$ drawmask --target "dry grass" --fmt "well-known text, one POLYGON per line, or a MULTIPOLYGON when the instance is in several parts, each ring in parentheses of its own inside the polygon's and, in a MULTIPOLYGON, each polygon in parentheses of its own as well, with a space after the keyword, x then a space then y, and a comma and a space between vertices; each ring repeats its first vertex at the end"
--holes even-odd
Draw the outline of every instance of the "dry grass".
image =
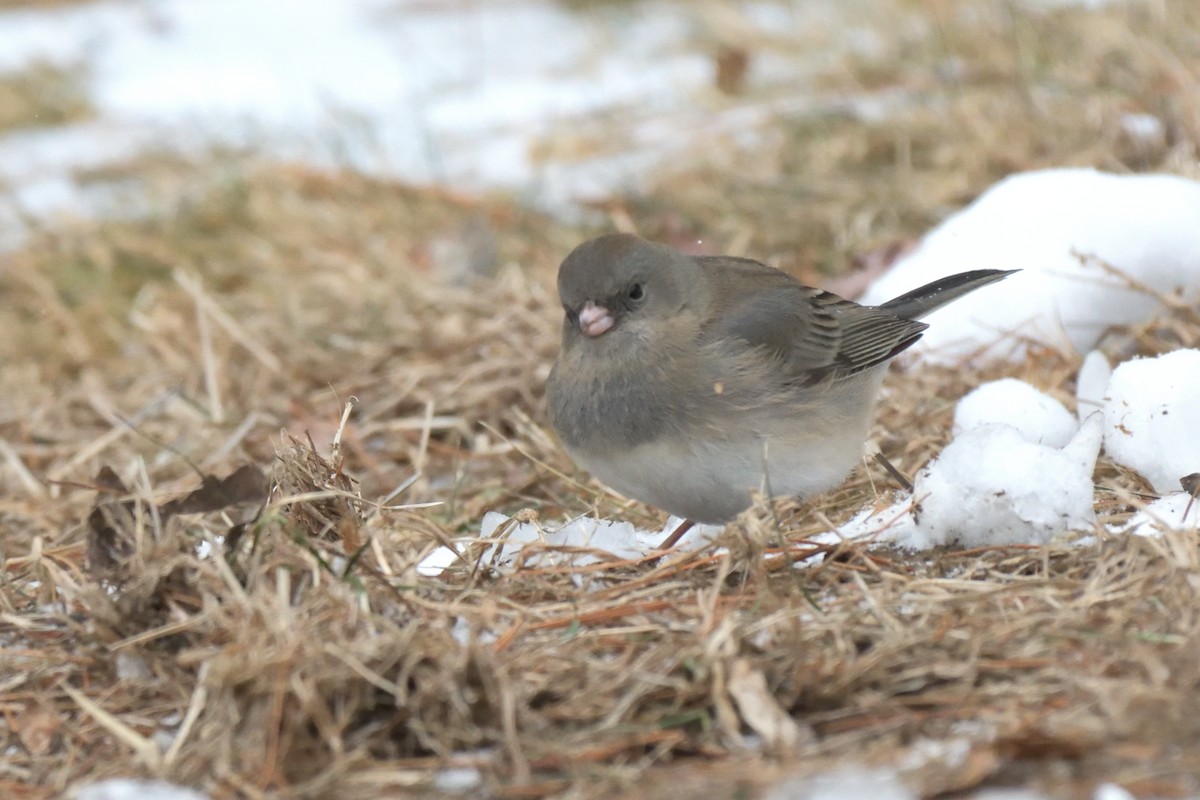
MULTIPOLYGON (((1117 780, 1141 796, 1183 796, 1197 792, 1200 617, 1194 599, 1200 566, 1193 536, 1105 537, 1096 545, 907 554, 846 545, 805 570, 791 566, 814 549, 804 539, 887 492, 888 477, 873 467, 812 505, 757 509, 727 531, 724 550, 568 570, 528 567, 506 575, 469 562, 435 579, 416 574, 418 560, 447 539, 475 533, 485 510, 536 515, 548 523, 585 511, 656 525, 657 513, 603 493, 565 459, 546 431, 541 393, 558 334, 553 274, 561 255, 589 232, 528 212, 506 198, 468 198, 344 174, 219 158, 196 166, 151 158, 90 177, 118 185, 137 175, 146 218, 56 225, 6 257, 0 279, 0 523, 0 796, 52 798, 79 780, 119 774, 161 775, 223 797, 371 798, 404 793, 449 794, 447 767, 479 769, 477 796, 754 796, 771 782, 844 764, 893 765, 926 797, 988 785, 1033 785, 1062 796, 1086 796, 1097 780, 1117 780), (212 480, 249 463, 270 475, 274 491, 258 503, 212 489, 212 480)), ((806 272, 911 236, 1008 169, 1062 163, 1068 129, 1086 139, 1105 92, 1035 117, 1003 112, 1019 100, 1001 71, 991 118, 983 80, 964 82, 946 114, 909 108, 883 126, 849 118, 786 124, 797 145, 773 150, 779 181, 749 180, 731 159, 665 178, 659 193, 611 204, 612 219, 670 239, 703 229, 713 249, 743 248, 806 272), (926 159, 892 160, 894 141, 925 142, 926 159)), ((882 450, 910 475, 944 444, 954 399, 981 380, 1013 373, 1070 400, 1076 362, 1046 352, 1017 367, 895 371, 876 426, 882 450)), ((1200 342, 1200 321, 1188 309, 1128 335, 1142 353, 1200 342)), ((1106 522, 1128 515, 1145 488, 1136 477, 1102 462, 1097 497, 1106 522)), ((1197 148, 1196 128, 1183 112, 1167 120, 1178 137, 1153 167, 1197 148)), ((1077 160, 1113 166, 1120 142, 1103 138, 1077 160)), ((1153 86, 1159 73, 1131 59, 1128 86, 1153 86)), ((970 65, 990 65, 985 26, 970 65)), ((1096 17, 1118 26, 1123 6, 1096 17)), ((1077 46, 1117 47, 1092 35, 1077 46)), ((1184 36, 1162 24, 1164 42, 1184 36)))
POLYGON ((50 127, 88 118, 93 112, 84 83, 84 70, 78 67, 68 68, 46 63, 33 65, 20 71, 0 73, 0 134, 17 129, 50 127))
MULTIPOLYGON (((1114 171, 1164 171, 1200 177, 1200 102, 1193 88, 1200 83, 1200 5, 1120 2, 1099 12, 1027 10, 1021 2, 967 1, 864 3, 861 20, 844 21, 833 42, 866 41, 859 48, 838 47, 805 88, 816 87, 800 111, 780 111, 762 128, 731 123, 746 116, 735 108, 712 113, 712 142, 686 159, 674 159, 645 196, 627 200, 622 207, 633 219, 658 221, 653 233, 687 244, 701 237, 716 250, 732 248, 818 281, 843 271, 847 263, 887 251, 918 236, 994 182, 1010 173, 1047 166, 1087 165, 1114 171), (1123 114, 1152 114, 1162 122, 1163 137, 1133 138, 1122 125, 1123 114)), ((818 52, 830 48, 827 29, 798 23, 794 29, 747 45, 753 66, 781 45, 818 52)), ((781 99, 768 87, 760 100, 767 106, 781 99)))

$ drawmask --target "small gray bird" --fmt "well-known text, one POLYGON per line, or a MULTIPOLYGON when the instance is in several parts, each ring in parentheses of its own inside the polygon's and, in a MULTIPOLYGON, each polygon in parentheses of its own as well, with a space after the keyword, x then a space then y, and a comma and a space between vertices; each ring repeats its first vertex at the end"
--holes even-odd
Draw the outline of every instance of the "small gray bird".
POLYGON ((568 255, 558 272, 558 290, 565 313, 561 350, 547 382, 550 421, 572 458, 607 485, 628 496, 696 522, 723 523, 748 507, 756 490, 779 496, 811 496, 839 485, 859 459, 887 362, 917 341, 928 326, 915 320, 972 291, 1008 276, 1010 271, 982 270, 949 276, 876 307, 866 307, 802 284, 783 272, 746 258, 693 256, 626 234, 608 234, 583 243, 568 255))

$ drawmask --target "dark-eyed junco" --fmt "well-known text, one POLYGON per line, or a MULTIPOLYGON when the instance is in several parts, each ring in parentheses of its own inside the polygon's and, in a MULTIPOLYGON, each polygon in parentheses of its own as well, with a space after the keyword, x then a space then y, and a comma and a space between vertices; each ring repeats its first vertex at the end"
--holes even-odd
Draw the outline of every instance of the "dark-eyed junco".
POLYGON ((775 496, 809 496, 838 486, 859 459, 887 362, 916 341, 928 325, 915 320, 966 294, 1012 273, 986 269, 949 276, 876 307, 866 307, 802 284, 783 272, 746 258, 693 256, 625 234, 608 234, 583 243, 567 256, 558 273, 558 289, 565 313, 561 349, 548 382, 549 419, 572 458, 606 484, 628 496, 696 522, 726 522, 748 506, 756 489, 775 496))

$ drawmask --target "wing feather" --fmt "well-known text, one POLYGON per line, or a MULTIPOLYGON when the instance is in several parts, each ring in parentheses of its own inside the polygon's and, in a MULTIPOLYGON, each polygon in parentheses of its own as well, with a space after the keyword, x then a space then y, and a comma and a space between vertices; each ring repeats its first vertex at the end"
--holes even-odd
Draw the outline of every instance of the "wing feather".
POLYGON ((889 360, 918 340, 927 326, 923 323, 899 317, 880 308, 861 306, 831 293, 804 286, 787 274, 750 260, 714 257, 697 258, 708 272, 713 290, 722 294, 721 312, 710 316, 703 328, 706 338, 740 340, 780 363, 791 383, 810 385, 825 381, 843 379, 889 360))

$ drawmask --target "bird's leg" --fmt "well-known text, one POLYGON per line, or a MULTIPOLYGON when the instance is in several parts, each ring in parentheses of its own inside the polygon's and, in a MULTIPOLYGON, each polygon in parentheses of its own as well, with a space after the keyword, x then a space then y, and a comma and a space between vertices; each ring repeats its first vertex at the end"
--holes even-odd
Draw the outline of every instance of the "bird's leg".
POLYGON ((658 546, 657 550, 662 551, 668 550, 675 546, 679 541, 695 524, 692 520, 684 519, 669 536, 658 546))
POLYGON ((876 452, 874 456, 875 461, 881 465, 901 486, 904 490, 913 491, 913 484, 880 452, 876 452))

